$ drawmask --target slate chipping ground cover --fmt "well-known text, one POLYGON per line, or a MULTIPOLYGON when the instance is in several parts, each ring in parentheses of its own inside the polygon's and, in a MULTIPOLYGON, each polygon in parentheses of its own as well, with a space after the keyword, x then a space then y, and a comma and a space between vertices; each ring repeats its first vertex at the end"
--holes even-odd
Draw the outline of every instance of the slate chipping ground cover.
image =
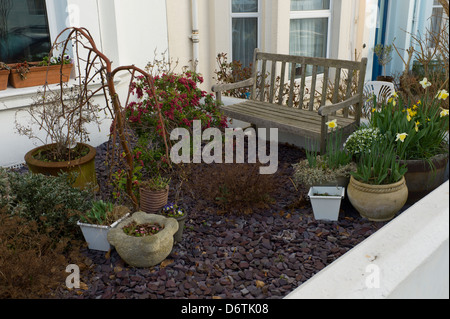
MULTIPOLYGON (((293 172, 292 165, 305 156, 304 151, 294 147, 279 144, 279 169, 274 177, 278 182, 267 204, 253 206, 253 211, 246 214, 224 213, 215 201, 201 196, 194 200, 188 191, 182 195, 182 203, 189 213, 182 241, 174 246, 171 254, 161 264, 151 268, 131 268, 123 262, 114 249, 109 253, 98 252, 86 249, 82 251, 85 261, 81 266, 81 288, 70 290, 63 285, 52 293, 53 298, 107 299, 111 298, 142 299, 214 298, 231 299, 281 299, 328 265, 361 242, 386 224, 371 222, 361 218, 345 198, 342 203, 339 222, 324 222, 315 220, 309 202, 298 199, 298 194, 290 178, 293 172)), ((101 164, 106 148, 105 144, 98 148, 97 165, 100 186, 106 191, 106 170, 101 164)), ((196 164, 191 174, 201 180, 214 169, 206 164, 196 164)), ((173 200, 173 191, 168 200, 173 200)))

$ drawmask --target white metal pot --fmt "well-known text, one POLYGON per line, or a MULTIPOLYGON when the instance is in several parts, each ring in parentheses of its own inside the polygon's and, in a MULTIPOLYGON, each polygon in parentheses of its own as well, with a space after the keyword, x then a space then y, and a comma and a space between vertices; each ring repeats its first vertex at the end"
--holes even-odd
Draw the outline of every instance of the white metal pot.
POLYGON ((89 249, 94 250, 103 251, 108 252, 111 248, 111 246, 107 239, 107 235, 110 229, 115 228, 119 223, 130 215, 129 212, 120 219, 112 224, 108 226, 104 226, 92 224, 88 224, 78 221, 76 225, 80 226, 82 232, 85 239, 88 244, 89 249))
POLYGON ((338 221, 339 213, 341 202, 345 195, 345 187, 327 186, 314 186, 310 188, 308 195, 310 199, 312 206, 315 219, 317 220, 338 221))

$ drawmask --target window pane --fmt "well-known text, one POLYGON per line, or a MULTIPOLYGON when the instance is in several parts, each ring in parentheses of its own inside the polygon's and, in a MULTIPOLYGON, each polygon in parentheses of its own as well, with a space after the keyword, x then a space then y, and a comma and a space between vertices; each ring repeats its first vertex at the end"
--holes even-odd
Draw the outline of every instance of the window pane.
POLYGON ((291 11, 299 11, 318 10, 329 10, 330 8, 330 0, 291 0, 291 11))
POLYGON ((239 13, 258 12, 258 0, 232 0, 232 13, 239 13))
POLYGON ((45 0, 0 0, 0 61, 11 63, 27 61, 39 61, 49 53, 51 47, 45 0))
MULTIPOLYGON (((326 57, 327 51, 328 23, 328 18, 311 18, 307 19, 291 19, 290 26, 290 54, 293 55, 313 57, 326 57)), ((307 70, 307 76, 311 75, 312 71, 311 66, 307 70)))
POLYGON ((258 30, 258 18, 232 18, 232 45, 233 61, 240 61, 244 67, 249 66, 253 61, 253 55, 254 51, 257 46, 258 30))

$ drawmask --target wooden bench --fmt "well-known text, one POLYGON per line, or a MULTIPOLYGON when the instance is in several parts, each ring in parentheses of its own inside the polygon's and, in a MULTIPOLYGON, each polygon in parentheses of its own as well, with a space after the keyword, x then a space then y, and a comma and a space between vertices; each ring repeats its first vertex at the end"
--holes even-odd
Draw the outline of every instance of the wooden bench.
POLYGON ((301 136, 319 144, 321 154, 325 153, 327 140, 332 131, 325 123, 337 119, 338 128, 342 130, 344 136, 348 135, 360 125, 361 109, 363 102, 363 90, 367 61, 364 57, 361 62, 266 53, 260 51, 256 49, 254 54, 252 78, 236 83, 214 85, 211 90, 216 93, 216 101, 222 102, 221 92, 246 87, 250 87, 250 94, 249 98, 240 103, 220 107, 226 116, 235 119, 250 123, 258 127, 271 128, 301 136), (294 101, 298 93, 299 106, 295 107, 294 101), (321 96, 317 97, 315 93, 321 91, 321 96), (322 77, 322 85, 317 83, 322 77), (334 79, 334 85, 328 85, 333 83, 330 78, 334 79), (313 70, 307 74, 306 69, 313 70), (293 87, 297 87, 297 94, 293 87), (329 87, 333 91, 328 93, 329 87), (303 103, 309 97, 309 101, 303 103))

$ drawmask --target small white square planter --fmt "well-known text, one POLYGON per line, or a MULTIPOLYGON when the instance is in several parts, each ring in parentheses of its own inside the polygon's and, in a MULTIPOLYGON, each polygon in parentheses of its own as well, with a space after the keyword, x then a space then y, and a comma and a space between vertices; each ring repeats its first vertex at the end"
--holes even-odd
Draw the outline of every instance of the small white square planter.
POLYGON ((85 239, 88 244, 89 249, 94 250, 103 251, 108 252, 111 248, 111 246, 107 239, 107 235, 110 229, 116 227, 123 219, 127 218, 130 214, 128 213, 120 219, 109 226, 105 226, 90 224, 82 223, 78 220, 77 225, 81 228, 83 235, 85 239))
POLYGON ((327 186, 315 186, 310 188, 308 195, 311 201, 312 206, 315 219, 318 220, 336 221, 338 220, 341 201, 344 197, 345 193, 345 187, 327 186))

